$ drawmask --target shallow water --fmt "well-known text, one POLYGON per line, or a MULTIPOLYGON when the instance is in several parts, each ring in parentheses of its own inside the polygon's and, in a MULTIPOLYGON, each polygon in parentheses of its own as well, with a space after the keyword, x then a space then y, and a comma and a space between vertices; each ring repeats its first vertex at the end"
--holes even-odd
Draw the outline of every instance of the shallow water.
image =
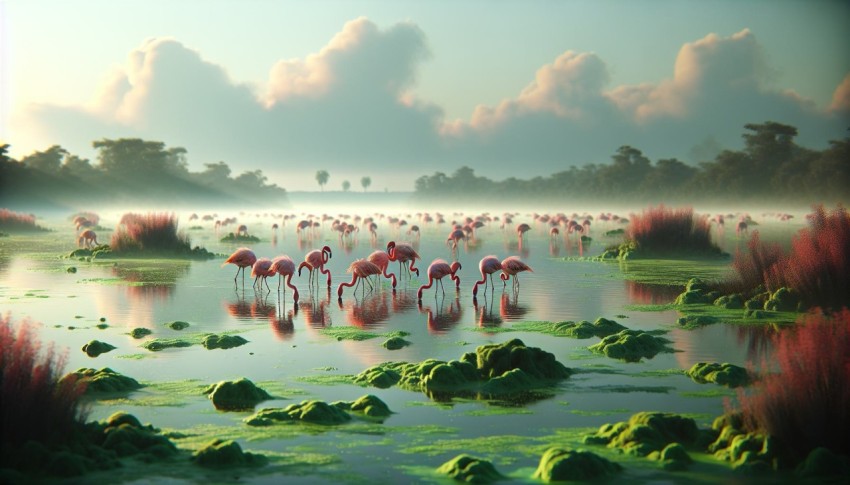
MULTIPOLYGON (((382 398, 396 413, 381 426, 381 433, 358 434, 345 426, 319 432, 289 432, 283 437, 239 442, 251 451, 312 452, 334 456, 336 463, 308 466, 297 473, 304 482, 344 477, 350 481, 418 475, 415 466, 436 467, 458 453, 450 444, 434 454, 405 453, 411 445, 437 440, 509 435, 522 437, 513 445, 479 453, 508 469, 536 466, 539 456, 526 453, 530 443, 546 442, 557 429, 596 427, 604 423, 627 419, 634 411, 651 410, 692 414, 703 427, 723 411, 723 401, 735 394, 720 387, 696 384, 684 375, 646 375, 646 371, 688 368, 700 360, 746 365, 748 359, 758 359, 766 349, 762 329, 719 325, 689 331, 675 328, 676 311, 651 312, 633 311, 629 305, 669 301, 691 275, 720 277, 727 271, 728 261, 683 265, 674 261, 663 264, 668 287, 634 282, 636 272, 652 272, 653 268, 568 259, 596 255, 617 239, 601 236, 618 225, 601 223, 591 227, 592 242, 579 250, 576 239, 549 238, 547 225, 535 224, 530 214, 514 217, 514 225, 525 221, 533 227, 520 247, 515 232, 499 230, 497 221, 479 230, 473 243, 462 244, 455 255, 445 243, 450 224, 423 226, 421 239, 413 242, 422 256, 420 277, 404 275, 395 293, 386 279, 373 290, 346 288, 341 301, 336 298, 336 285, 351 278, 345 271, 351 261, 386 247, 387 240, 409 241, 411 237, 379 220, 379 239, 372 243, 366 230, 344 242, 328 229, 312 240, 297 238, 292 221, 274 234, 271 216, 234 215, 264 242, 249 245, 260 258, 288 254, 298 263, 306 252, 326 244, 331 247, 332 288, 310 289, 306 275, 292 279, 302 298, 295 306, 290 291, 277 293, 277 280, 270 280, 271 292, 254 290, 248 277, 234 286, 235 266, 222 266, 223 257, 208 261, 101 261, 90 263, 59 258, 74 249, 73 230, 64 218, 44 222, 56 232, 41 236, 0 238, 0 311, 39 322, 41 338, 68 349, 68 369, 105 366, 145 382, 195 381, 197 386, 240 377, 278 386, 283 399, 262 403, 260 407, 282 406, 305 399, 351 400, 370 392, 382 398), (567 366, 581 371, 547 394, 531 396, 526 403, 459 400, 439 407, 421 393, 394 388, 383 390, 346 384, 324 385, 315 381, 335 375, 356 374, 369 366, 386 361, 452 360, 482 344, 501 342, 514 338, 549 351, 567 366), (611 318, 632 329, 666 329, 676 351, 629 365, 586 350, 599 339, 578 340, 533 333, 508 331, 516 321, 594 320, 599 317, 611 318), (232 350, 207 350, 200 346, 150 353, 127 333, 138 326, 153 330, 152 337, 171 338, 207 332, 235 332, 251 342, 232 350), (471 296, 472 283, 479 278, 478 261, 491 253, 501 258, 517 254, 535 270, 520 275, 520 290, 515 293, 496 278, 496 290, 479 291, 477 302, 471 296), (428 289, 418 305, 415 290, 425 281, 426 269, 433 258, 455 259, 462 263, 460 291, 446 280, 445 291, 428 289), (321 329, 351 325, 376 333, 405 330, 412 345, 393 352, 380 346, 384 338, 338 341, 321 329), (117 349, 92 360, 78 349, 94 338, 116 345, 117 349), (176 319, 190 322, 190 328, 178 332, 163 325, 176 319), (448 428, 433 436, 406 427, 437 426, 448 428), (110 326, 102 330, 95 327, 103 319, 110 326)), ((176 406, 152 406, 144 399, 162 393, 151 387, 132 395, 130 400, 95 404, 90 418, 100 419, 122 409, 162 428, 188 429, 198 425, 222 425, 250 437, 240 420, 249 414, 217 412, 203 394, 179 398, 176 406)), ((204 229, 188 231, 194 243, 226 255, 239 246, 220 243, 211 223, 181 222, 181 228, 199 224, 204 229)), ((730 253, 739 243, 732 234, 726 234, 723 243, 730 253)), ((791 234, 790 226, 768 225, 781 234, 791 234)), ((118 219, 118 213, 100 223, 110 228, 118 219)), ((256 481, 273 480, 274 476, 258 476, 256 481)), ((398 263, 390 263, 390 271, 398 273, 398 263)))

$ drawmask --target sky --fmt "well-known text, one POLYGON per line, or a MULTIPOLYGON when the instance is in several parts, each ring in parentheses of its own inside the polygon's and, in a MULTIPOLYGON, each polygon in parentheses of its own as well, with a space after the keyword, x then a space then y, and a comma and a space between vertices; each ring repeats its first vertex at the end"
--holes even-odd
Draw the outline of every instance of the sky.
POLYGON ((17 158, 55 144, 96 161, 91 141, 103 138, 138 137, 187 148, 190 170, 201 171, 205 163, 225 161, 237 172, 260 169, 274 182, 290 190, 316 190, 315 171, 323 169, 331 173, 327 188, 338 191, 344 179, 358 189, 361 176, 371 176, 371 190, 411 190, 417 177, 466 165, 491 178, 543 176, 578 165, 607 162, 620 145, 633 145, 653 160, 675 157, 693 164, 724 148, 741 149, 743 125, 771 120, 799 127, 798 143, 818 150, 848 133, 850 111, 850 1, 691 1, 687 0, 549 1, 226 1, 0 0, 0 138, 17 158))

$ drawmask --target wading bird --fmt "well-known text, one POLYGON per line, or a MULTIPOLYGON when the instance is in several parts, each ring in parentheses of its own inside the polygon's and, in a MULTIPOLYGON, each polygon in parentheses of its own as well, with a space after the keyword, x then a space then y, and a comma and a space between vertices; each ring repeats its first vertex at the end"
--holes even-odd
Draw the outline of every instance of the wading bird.
POLYGON ((512 282, 514 290, 518 290, 519 284, 517 274, 524 271, 534 272, 533 270, 516 256, 509 256, 502 261, 501 264, 502 273, 500 277, 503 281, 503 288, 506 287, 506 282, 512 275, 514 278, 512 282))
POLYGON ((444 288, 441 279, 446 276, 450 276, 456 283, 459 288, 460 280, 456 273, 462 268, 460 263, 456 261, 449 265, 444 259, 435 259, 429 266, 427 270, 429 280, 428 283, 419 287, 417 295, 418 300, 421 300, 423 290, 426 289, 431 288, 435 281, 437 281, 443 290, 443 294, 445 294, 444 288))
POLYGON ((388 255, 385 251, 376 250, 367 257, 368 261, 378 266, 381 270, 380 274, 392 281, 392 288, 395 289, 397 284, 397 280, 395 274, 387 274, 388 267, 390 260, 388 255))
POLYGON ((98 246, 99 244, 96 238, 96 234, 92 229, 87 229, 81 233, 78 242, 79 245, 85 245, 86 248, 90 248, 94 246, 98 246))
MULTIPOLYGON (((279 278, 278 292, 280 290, 281 280, 285 278, 285 284, 293 290, 293 294, 294 302, 297 304, 299 297, 298 289, 290 282, 295 272, 295 263, 289 256, 285 255, 273 259, 270 270, 274 273, 278 274, 279 278)), ((286 289, 284 286, 284 296, 286 289)))
POLYGON ((502 264, 495 255, 489 255, 491 256, 486 256, 479 261, 479 268, 482 278, 474 284, 472 291, 474 298, 477 294, 477 289, 479 284, 485 284, 485 292, 487 285, 487 276, 490 276, 491 290, 492 291, 494 287, 492 279, 492 274, 498 271, 502 270, 502 264))
POLYGON ((252 266, 251 278, 252 276, 255 280, 253 285, 256 289, 258 281, 260 284, 260 290, 263 282, 264 282, 269 290, 268 284, 266 280, 269 276, 274 276, 274 272, 270 270, 273 262, 267 258, 258 258, 252 266))
POLYGON ((386 250, 389 256, 390 261, 398 261, 400 268, 400 277, 401 275, 401 269, 405 262, 409 262, 409 266, 407 270, 409 277, 411 271, 415 272, 418 277, 419 275, 419 269, 414 267, 416 259, 421 259, 420 255, 415 250, 411 245, 404 243, 397 243, 393 241, 388 242, 386 250))
POLYGON ((223 267, 228 264, 235 264, 238 268, 237 272, 234 278, 234 283, 238 288, 237 278, 241 270, 243 274, 243 288, 244 286, 244 268, 248 267, 252 267, 257 260, 257 258, 253 251, 244 247, 238 249, 228 257, 226 261, 221 265, 223 267))
MULTIPOLYGON (((339 300, 341 300, 343 291, 343 287, 350 287, 356 284, 361 284, 360 279, 365 280, 368 284, 368 277, 371 276, 381 274, 381 269, 375 264, 365 259, 358 259, 351 263, 351 264, 347 270, 347 272, 352 274, 352 280, 349 282, 344 282, 339 285, 337 291, 339 300)), ((364 287, 364 294, 365 292, 365 285, 364 287)), ((354 291, 356 292, 356 286, 354 291)))
MULTIPOLYGON (((301 270, 305 267, 307 267, 309 271, 309 281, 312 285, 315 270, 327 275, 327 285, 329 289, 331 285, 331 276, 330 271, 324 268, 324 266, 332 256, 332 252, 330 246, 325 246, 320 250, 315 250, 311 251, 305 255, 305 260, 298 266, 298 274, 301 275, 301 270)), ((318 286, 318 274, 316 274, 316 283, 318 286)))

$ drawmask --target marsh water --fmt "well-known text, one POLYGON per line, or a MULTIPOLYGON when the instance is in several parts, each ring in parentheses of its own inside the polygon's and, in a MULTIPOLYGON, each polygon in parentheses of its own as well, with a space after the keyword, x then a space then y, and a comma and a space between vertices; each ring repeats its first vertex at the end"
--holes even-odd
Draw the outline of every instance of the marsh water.
MULTIPOLYGON (((419 224, 414 214, 401 214, 422 228, 419 239, 377 217, 378 237, 374 243, 365 229, 344 240, 325 223, 314 238, 297 237, 293 219, 274 232, 271 224, 283 222, 268 213, 218 214, 235 217, 262 241, 254 244, 227 244, 219 241, 233 226, 216 231, 212 222, 188 221, 188 213, 180 215, 180 226, 196 244, 223 256, 244 245, 261 257, 291 256, 298 263, 310 249, 331 246, 332 287, 310 288, 306 272, 293 280, 301 295, 297 305, 270 280, 271 291, 253 289, 249 276, 234 283, 235 266, 222 266, 224 256, 208 261, 158 260, 109 260, 86 262, 62 257, 77 247, 73 228, 66 215, 38 221, 53 232, 0 238, 0 309, 19 322, 26 318, 38 323, 40 338, 67 352, 67 369, 108 367, 149 385, 127 396, 93 401, 90 419, 102 419, 120 409, 165 430, 182 433, 175 443, 192 449, 211 437, 236 438, 244 449, 277 457, 276 466, 240 474, 244 482, 272 482, 287 474, 289 481, 405 482, 439 480, 432 470, 462 451, 492 460, 499 470, 518 479, 528 479, 547 446, 581 444, 581 433, 645 410, 685 413, 707 427, 735 394, 722 386, 698 384, 679 372, 702 360, 743 365, 761 360, 766 346, 763 328, 717 324, 690 331, 676 327, 677 310, 647 311, 640 305, 670 302, 689 277, 720 278, 728 271, 729 260, 684 263, 679 261, 619 263, 587 261, 619 238, 603 234, 623 225, 595 220, 581 250, 576 235, 549 237, 548 226, 521 212, 510 229, 502 230, 494 220, 454 251, 445 243, 451 222, 467 215, 446 214, 446 224, 419 224), (399 389, 366 388, 347 382, 348 377, 383 361, 453 360, 481 345, 516 338, 547 351, 577 373, 554 388, 505 400, 457 399, 438 403, 422 393, 399 389), (395 413, 382 424, 361 422, 337 426, 280 426, 258 432, 241 422, 250 412, 218 412, 201 392, 208 384, 246 376, 279 398, 256 407, 281 407, 307 399, 353 400, 370 392, 385 401, 395 413), (579 340, 511 329, 516 322, 596 320, 602 316, 636 330, 666 330, 675 351, 627 364, 587 350, 600 339, 579 340), (337 284, 351 279, 345 270, 352 261, 384 248, 389 240, 412 242, 422 257, 420 278, 404 272, 394 293, 387 280, 336 296, 337 284), (150 353, 128 333, 139 326, 154 331, 150 338, 179 338, 204 333, 240 334, 250 343, 230 350, 207 350, 199 345, 150 353), (501 258, 518 254, 534 271, 520 274, 517 293, 496 278, 496 285, 471 296, 480 258, 492 254, 501 258), (462 262, 460 291, 446 281, 445 290, 427 289, 419 305, 416 289, 427 280, 428 263, 437 258, 462 262), (348 326, 379 334, 402 330, 413 345, 393 351, 381 347, 383 337, 361 340, 340 339, 328 330, 348 326), (92 359, 79 349, 93 338, 118 348, 92 359), (522 221, 532 226, 521 246, 513 227, 522 221), (177 319, 191 324, 180 332, 164 326, 177 319)), ((632 460, 625 477, 661 481, 666 475, 645 460, 620 457, 601 446, 593 450, 619 461, 632 460)), ((787 242, 801 223, 764 222, 763 231, 787 242)), ((210 477, 151 467, 143 475, 191 482, 210 477)), ((728 228, 720 242, 732 254, 740 242, 728 228)), ((101 226, 114 227, 121 214, 101 214, 101 226)), ((690 477, 712 472, 707 464, 690 477)), ((389 271, 399 273, 398 263, 390 263, 389 271)), ((98 236, 108 242, 108 230, 98 236)))

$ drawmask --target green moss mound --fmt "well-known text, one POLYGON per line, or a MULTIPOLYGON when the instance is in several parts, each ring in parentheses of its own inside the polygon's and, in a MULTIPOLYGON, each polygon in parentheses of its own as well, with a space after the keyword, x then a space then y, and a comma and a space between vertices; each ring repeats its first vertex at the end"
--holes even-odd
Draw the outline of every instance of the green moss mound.
POLYGON ((150 351, 156 352, 171 348, 183 348, 192 346, 194 344, 188 340, 178 339, 153 339, 142 344, 142 347, 150 351))
POLYGON ((602 338, 626 329, 626 327, 614 321, 603 318, 599 318, 594 322, 583 321, 577 322, 570 321, 554 322, 528 322, 516 324, 512 327, 513 330, 528 331, 543 333, 555 336, 582 339, 594 337, 602 338))
POLYGON ((383 347, 389 350, 398 350, 404 348, 412 343, 400 337, 393 337, 388 339, 382 343, 382 347, 383 347))
POLYGON ((96 340, 92 340, 86 344, 82 347, 82 351, 86 353, 90 357, 96 357, 102 354, 110 351, 115 349, 116 347, 110 344, 96 340))
POLYGON ((350 403, 350 411, 361 413, 366 416, 374 418, 385 418, 390 416, 392 412, 386 404, 374 395, 369 394, 361 397, 350 403))
POLYGON ((659 461, 663 469, 671 471, 678 471, 685 470, 693 461, 690 456, 682 445, 678 443, 670 443, 660 451, 655 451, 649 454, 648 458, 652 460, 659 461))
POLYGON ((591 452, 580 450, 574 450, 566 448, 550 448, 543 455, 533 477, 545 482, 566 481, 578 481, 600 479, 617 473, 623 470, 621 466, 591 452))
POLYGON ((670 341, 663 338, 654 336, 649 333, 641 331, 627 329, 606 337, 596 344, 587 348, 594 352, 603 354, 609 357, 630 362, 638 362, 643 358, 651 358, 661 352, 671 352, 672 350, 667 345, 670 341))
POLYGON ((351 413, 355 413, 371 421, 382 421, 393 413, 383 401, 373 395, 365 395, 354 401, 340 401, 329 404, 323 401, 309 400, 283 408, 269 408, 263 409, 244 420, 249 426, 268 426, 277 422, 291 423, 302 422, 328 426, 348 423, 352 418, 351 413))
POLYGON ((722 307, 728 309, 743 309, 745 303, 742 295, 737 293, 730 295, 724 295, 716 299, 713 303, 716 306, 722 307))
POLYGON ((238 410, 248 410, 252 409, 260 402, 274 398, 264 390, 258 387, 251 381, 245 377, 234 381, 222 381, 208 387, 204 392, 213 403, 216 409, 229 411, 238 410))
POLYGON ((66 375, 63 379, 75 378, 80 382, 86 384, 86 393, 120 393, 134 391, 143 387, 139 382, 132 378, 116 372, 109 368, 105 368, 98 370, 90 368, 81 368, 66 375))
POLYGON ((439 467, 436 471, 441 475, 445 475, 458 481, 470 483, 491 483, 504 478, 495 468, 491 462, 464 454, 461 454, 450 460, 439 467))
POLYGON ((91 258, 92 256, 96 256, 96 253, 106 252, 110 252, 110 247, 105 244, 101 244, 103 245, 96 246, 90 249, 85 248, 81 248, 71 251, 67 256, 67 258, 72 259, 91 258))
POLYGON ((699 431, 693 419, 669 413, 647 412, 640 412, 632 416, 629 421, 603 425, 594 435, 585 436, 584 440, 585 444, 604 444, 612 448, 617 448, 627 454, 637 456, 646 456, 655 451, 661 452, 668 444, 675 443, 690 445, 696 443, 699 437, 699 431))
POLYGON ((712 324, 718 323, 720 320, 716 317, 708 315, 687 315, 677 319, 677 324, 688 329, 693 329, 712 324))
POLYGON ((689 376, 695 381, 701 383, 714 383, 733 388, 747 386, 750 382, 750 377, 746 369, 742 367, 727 363, 716 363, 700 362, 693 365, 686 373, 689 376))
POLYGON ((164 325, 171 329, 179 331, 189 327, 191 325, 187 322, 181 321, 172 321, 174 322, 169 322, 164 325))
POLYGON ((792 289, 783 287, 776 290, 764 303, 764 310, 773 311, 786 312, 801 311, 805 310, 804 306, 802 303, 800 295, 792 289))
POLYGON ((368 368, 356 376, 353 382, 385 389, 396 384, 403 388, 425 392, 428 396, 477 393, 496 395, 523 391, 548 385, 571 375, 571 371, 555 359, 554 355, 534 347, 528 347, 518 338, 504 343, 480 346, 475 353, 466 353, 458 360, 448 362, 430 359, 417 363, 389 362, 368 368))
POLYGON ((141 327, 138 327, 133 329, 130 333, 131 336, 135 339, 140 339, 144 337, 152 334, 152 331, 149 329, 141 327))
POLYGON ((238 235, 232 232, 220 239, 220 242, 235 243, 256 243, 260 242, 260 238, 255 236, 247 235, 238 235))
POLYGON ((241 336, 221 335, 221 336, 213 334, 204 337, 202 344, 207 350, 218 349, 229 349, 241 346, 249 342, 241 336))
POLYGON ((736 471, 747 474, 754 473, 758 474, 775 469, 781 460, 778 444, 775 438, 761 433, 748 432, 744 429, 742 416, 739 412, 718 417, 712 425, 712 429, 716 434, 716 439, 707 446, 707 450, 714 454, 715 458, 729 462, 736 471))
MULTIPOLYGON (((845 481, 850 475, 850 460, 846 457, 841 456, 834 453, 826 448, 820 447, 811 451, 805 460, 798 465, 795 472, 798 477, 805 478, 818 478, 823 479, 844 477, 845 481)), ((835 483, 839 483, 837 479, 835 483)))
POLYGON ((243 452, 240 446, 237 442, 230 440, 215 439, 193 454, 191 460, 197 465, 210 468, 256 467, 267 464, 268 460, 264 455, 247 452, 243 452))

